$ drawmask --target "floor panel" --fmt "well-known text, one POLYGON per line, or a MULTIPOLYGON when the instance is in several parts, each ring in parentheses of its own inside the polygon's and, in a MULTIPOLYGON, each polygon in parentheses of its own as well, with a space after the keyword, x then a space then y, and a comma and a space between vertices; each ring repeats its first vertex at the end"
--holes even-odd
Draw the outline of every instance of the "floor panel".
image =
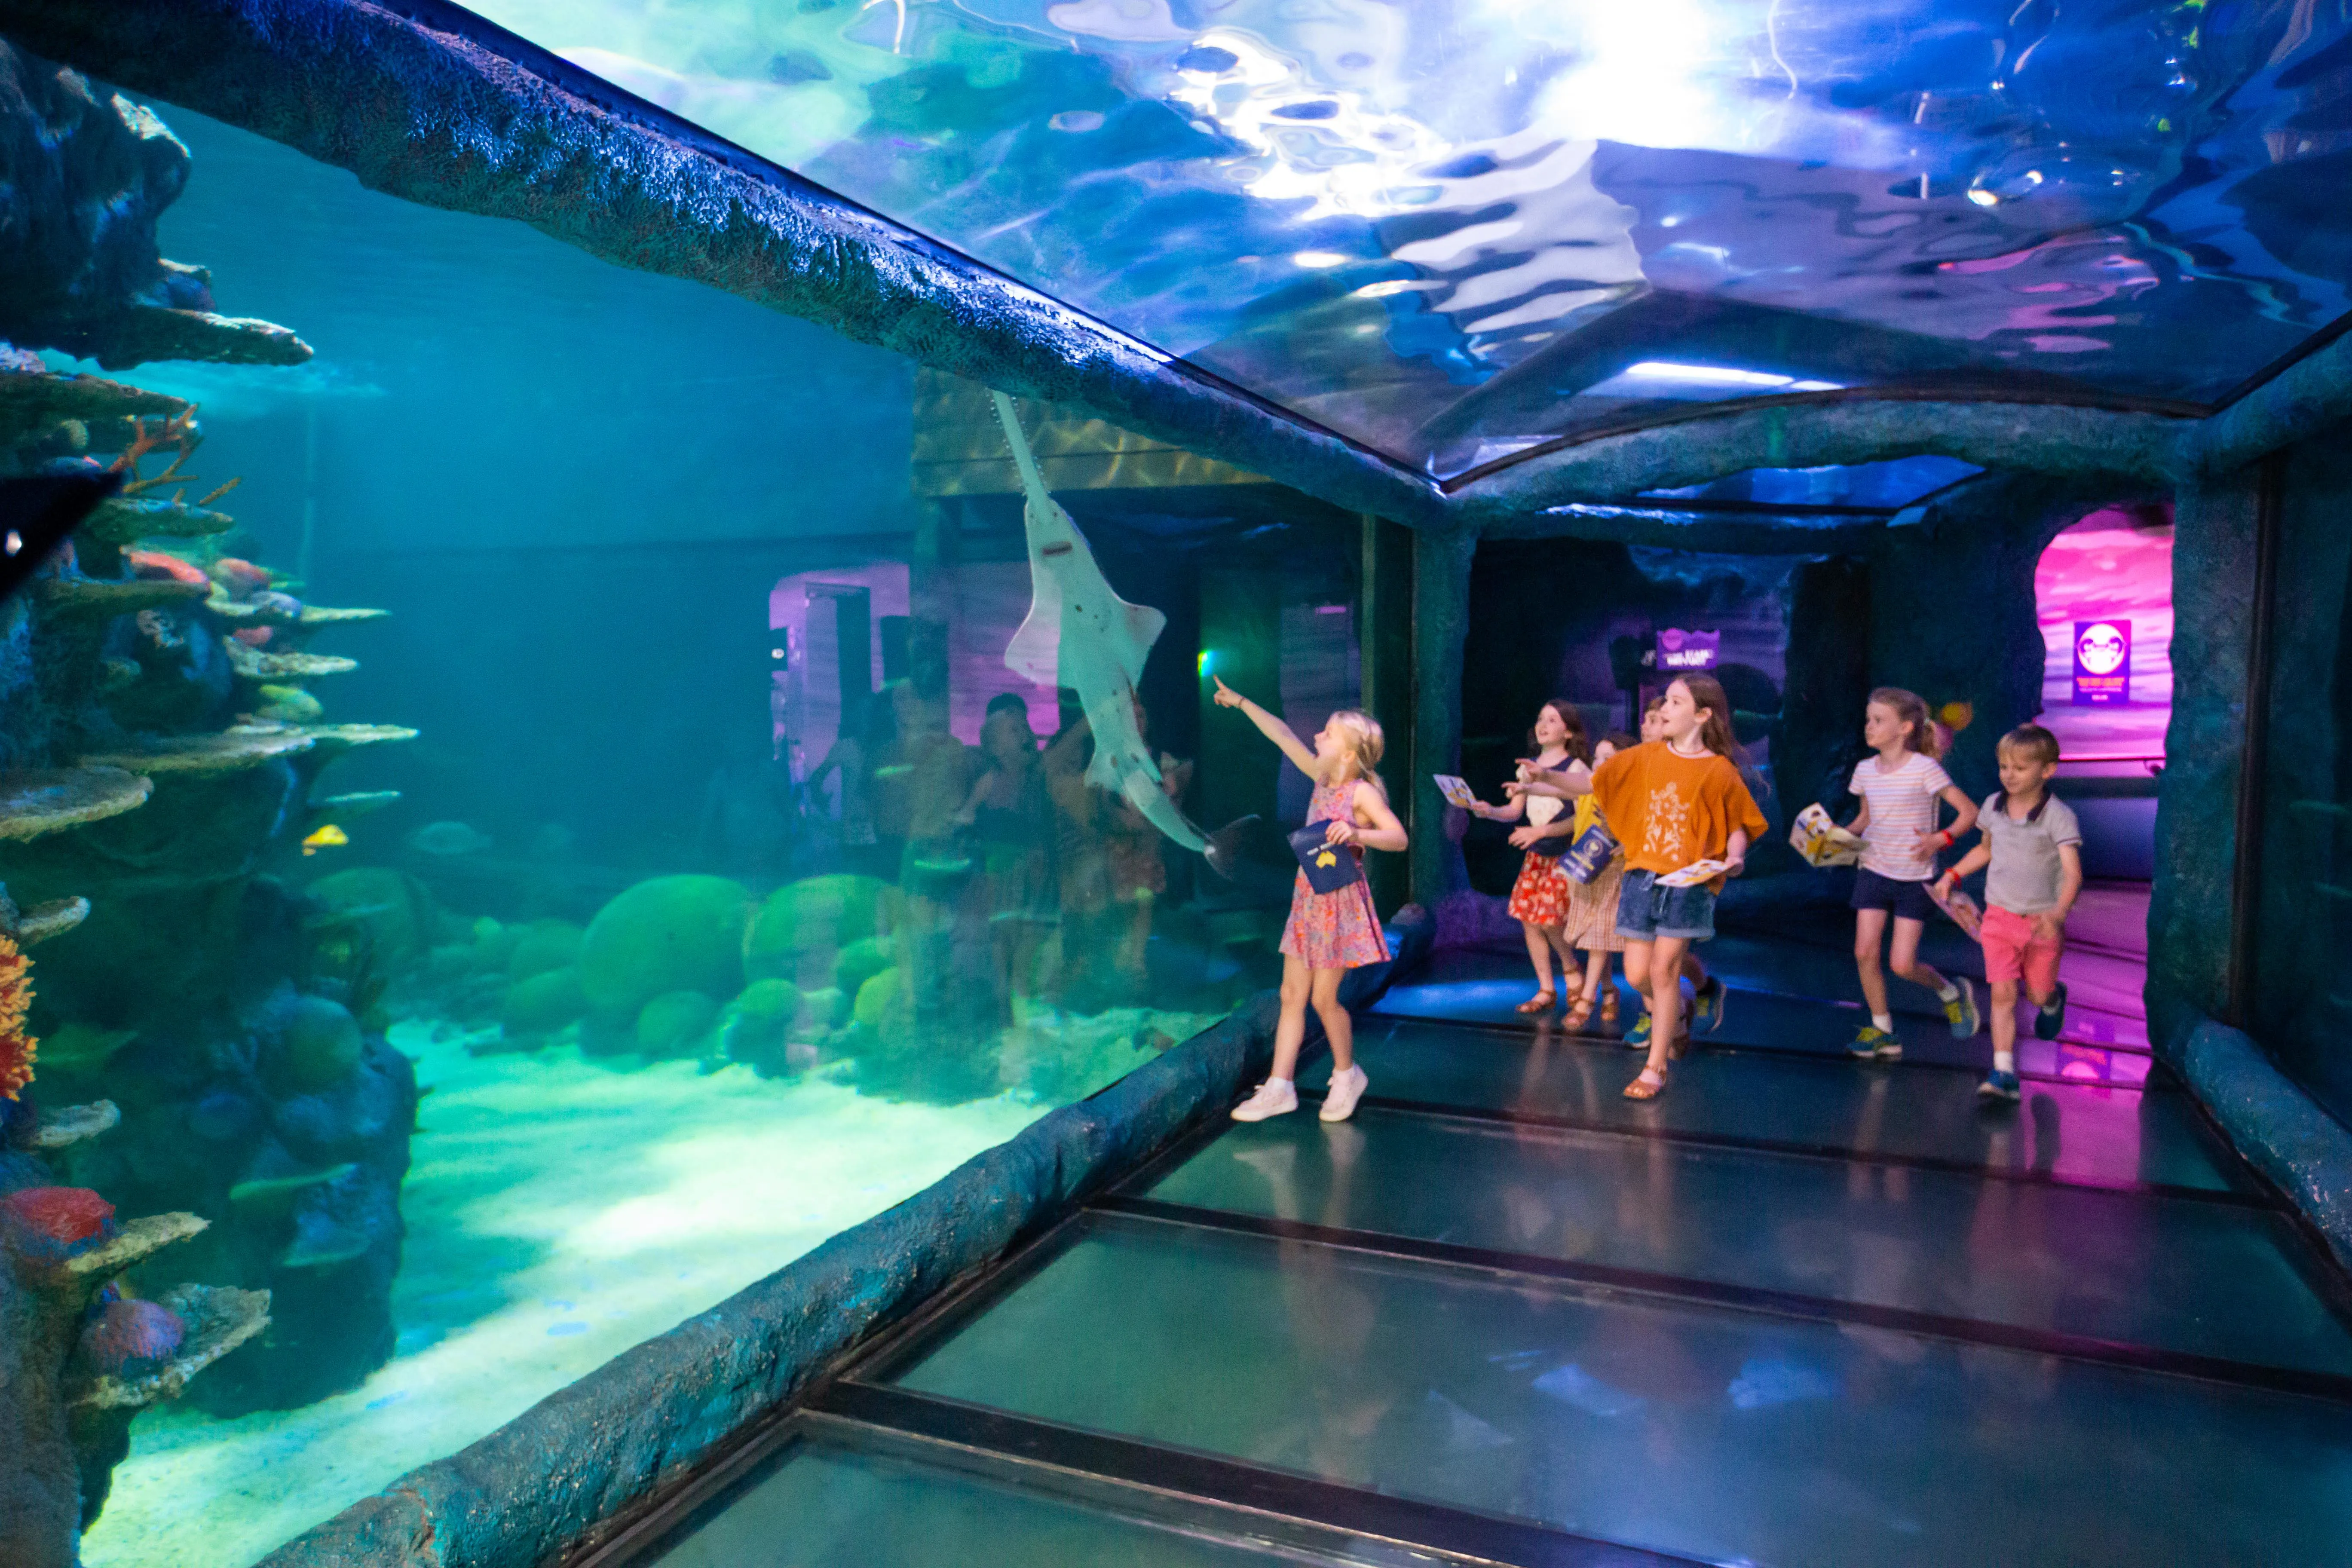
POLYGON ((2114 1563, 2330 1561, 2352 1533, 2352 1424, 2343 1405, 1921 1338, 1791 1321, 1141 1221, 1098 1219, 1061 1256, 898 1376, 904 1387, 959 1399, 1705 1559, 1780 1564, 2114 1563))

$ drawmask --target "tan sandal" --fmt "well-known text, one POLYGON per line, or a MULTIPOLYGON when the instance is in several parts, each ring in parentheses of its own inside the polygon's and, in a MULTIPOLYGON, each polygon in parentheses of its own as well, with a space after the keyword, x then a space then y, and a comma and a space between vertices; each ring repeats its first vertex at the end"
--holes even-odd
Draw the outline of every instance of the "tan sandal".
POLYGON ((1580 996, 1567 1013, 1564 1022, 1565 1028, 1570 1032, 1582 1032, 1591 1022, 1594 1009, 1594 1004, 1590 996, 1580 996))
POLYGON ((1666 1076, 1664 1071, 1646 1068, 1622 1091, 1623 1098, 1635 1100, 1650 1100, 1659 1096, 1666 1085, 1666 1076))
POLYGON ((1620 1023, 1620 1003, 1616 987, 1612 984, 1604 984, 1600 1016, 1601 1023, 1604 1028, 1613 1028, 1620 1023))
POLYGON ((1524 1016, 1549 1013, 1557 1004, 1557 994, 1549 987, 1538 991, 1533 997, 1515 1007, 1516 1012, 1524 1016))

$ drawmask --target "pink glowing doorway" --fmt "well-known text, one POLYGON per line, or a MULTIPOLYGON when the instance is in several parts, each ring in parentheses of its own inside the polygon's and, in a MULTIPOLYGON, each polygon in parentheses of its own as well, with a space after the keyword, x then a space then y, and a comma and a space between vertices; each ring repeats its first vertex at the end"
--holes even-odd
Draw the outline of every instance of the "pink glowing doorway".
POLYGON ((2171 524, 2168 507, 2159 513, 2109 508, 2088 515, 2053 538, 2038 564, 2035 578, 2037 615, 2045 651, 2042 723, 2060 738, 2065 775, 2149 778, 2161 763, 2172 694, 2171 524), (2127 683, 2120 700, 2097 680, 2126 670, 2127 683), (2128 641, 2127 662, 2112 665, 2121 639, 2128 641), (2085 691, 2077 675, 2094 673, 2085 691))

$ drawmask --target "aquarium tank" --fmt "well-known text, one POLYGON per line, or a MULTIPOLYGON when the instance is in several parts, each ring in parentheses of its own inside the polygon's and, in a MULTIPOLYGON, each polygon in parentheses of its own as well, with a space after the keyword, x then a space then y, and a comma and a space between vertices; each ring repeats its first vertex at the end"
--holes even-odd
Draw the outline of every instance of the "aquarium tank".
POLYGON ((272 142, 164 102, 112 110, 104 92, 13 53, 21 98, 69 127, 58 174, 88 211, 119 193, 84 173, 136 159, 126 222, 171 258, 173 287, 234 325, 193 357, 105 336, 16 360, 65 391, 6 415, 12 461, 112 471, 124 480, 57 567, 9 605, 0 850, 42 1105, 109 1106, 119 1125, 57 1150, 61 1179, 132 1216, 193 1214, 206 1226, 139 1264, 138 1290, 186 1320, 169 1401, 136 1419, 84 1551, 92 1565, 241 1563, 446 1451, 1201 1029, 1272 980, 1290 874, 1272 752, 1205 700, 1213 669, 1311 730, 1357 697, 1359 517, 1057 405, 1013 403, 1010 432, 983 389, 709 289, 610 265, 524 227, 395 201, 272 142), (1007 666, 1016 633, 1089 584, 1034 573, 1015 439, 1092 545, 1085 571, 1160 623, 1135 656, 1078 646, 1007 666), (1158 806, 1092 763, 1116 748, 1157 773, 1158 806), (1235 852, 1213 870, 1201 849, 1216 830, 1235 852))
MULTIPOLYGON (((1952 1561, 2034 1540, 2155 1561, 2158 1541, 2340 1537, 2352 1371, 2352 7, 2302 0, 1980 6, 1969 0, 0 0, 0 1568, 235 1568, 426 1557, 461 1568, 907 1560, 994 1524, 1048 1561, 1952 1561), (1631 1096, 1655 990, 1553 994, 1533 818, 1495 813, 1544 711, 1623 745, 1680 673, 1721 694, 1727 752, 1770 829, 1736 847, 1688 1021, 1631 1096), (1955 979, 1998 983, 1958 923, 1922 920, 1937 984, 1877 1015, 1832 820, 1852 821, 1865 712, 1882 688, 1917 697, 1960 801, 1997 804, 2002 738, 2045 719, 2088 884, 2059 995, 2005 1051, 1955 979), (1276 994, 1313 781, 1219 697, 1229 687, 1308 735, 1350 709, 1384 727, 1377 777, 1410 842, 1364 867, 1386 943, 1305 1016, 1276 994), (2165 1506, 2097 1513, 2022 1435, 2047 1429, 2134 1484, 2165 1506), (1237 1131, 1226 1112, 1304 1029, 1303 1115, 1237 1131), (1377 1088, 1359 1104, 1319 1058, 1347 1007, 1377 1088)), ((1572 812, 1585 871, 1615 839, 1572 812)))

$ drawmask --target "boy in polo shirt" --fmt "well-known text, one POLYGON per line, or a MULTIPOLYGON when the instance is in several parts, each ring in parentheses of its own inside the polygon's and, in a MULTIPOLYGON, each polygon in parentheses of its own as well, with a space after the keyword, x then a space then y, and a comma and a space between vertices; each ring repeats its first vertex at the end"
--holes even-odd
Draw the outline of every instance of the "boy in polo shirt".
POLYGON ((2065 1013, 2065 987, 2057 978, 2064 921, 2082 888, 2081 830, 2074 812, 2048 790, 2061 754, 2054 734, 2031 722, 2009 732, 1998 744, 1998 764, 2004 793, 1987 799, 1978 821, 1982 840, 1942 876, 1939 889, 1948 895, 1962 876, 1987 867, 1986 908, 1979 934, 1991 993, 1995 1068, 1979 1089, 1987 1097, 2015 1100, 2021 1096, 2014 1055, 2019 981, 2038 1008, 2034 1033, 2042 1039, 2056 1039, 2065 1013))

